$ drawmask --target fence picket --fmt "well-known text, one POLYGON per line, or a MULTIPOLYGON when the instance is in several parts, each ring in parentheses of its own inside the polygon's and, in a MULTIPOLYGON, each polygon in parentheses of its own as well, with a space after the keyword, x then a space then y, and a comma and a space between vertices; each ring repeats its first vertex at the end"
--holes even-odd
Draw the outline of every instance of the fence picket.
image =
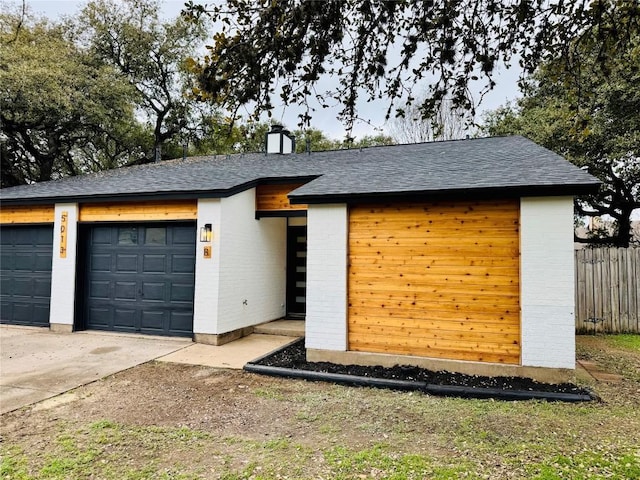
POLYGON ((583 333, 601 332, 608 333, 640 333, 640 274, 640 248, 634 247, 626 248, 601 247, 603 248, 586 248, 575 251, 576 304, 576 332, 583 333))

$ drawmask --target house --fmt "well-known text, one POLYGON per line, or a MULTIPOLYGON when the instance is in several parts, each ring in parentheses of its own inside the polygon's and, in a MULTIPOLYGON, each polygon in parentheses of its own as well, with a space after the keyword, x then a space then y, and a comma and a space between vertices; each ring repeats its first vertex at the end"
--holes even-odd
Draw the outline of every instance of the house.
POLYGON ((309 360, 345 363, 393 365, 399 363, 478 374, 531 376, 539 379, 564 377, 574 369, 573 196, 596 191, 598 180, 553 153, 522 137, 501 137, 285 155, 294 148, 287 133, 275 128, 268 136, 267 152, 277 153, 198 157, 114 170, 2 190, 0 215, 2 244, 2 322, 43 326, 66 332, 89 329, 190 336, 197 342, 221 344, 248 334, 254 325, 283 317, 306 318, 306 347, 309 360))

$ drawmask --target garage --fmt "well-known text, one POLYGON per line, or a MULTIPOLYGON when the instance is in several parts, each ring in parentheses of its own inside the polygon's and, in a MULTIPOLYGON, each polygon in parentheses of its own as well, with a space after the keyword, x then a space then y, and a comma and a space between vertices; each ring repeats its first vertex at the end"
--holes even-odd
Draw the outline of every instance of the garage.
POLYGON ((191 336, 193 332, 193 314, 196 230, 194 222, 184 222, 148 223, 134 223, 83 225, 81 231, 83 254, 83 281, 80 287, 82 301, 79 310, 84 314, 76 316, 78 328, 173 336, 191 336))
POLYGON ((520 363, 519 246, 519 201, 509 200, 466 202, 456 201, 418 204, 356 205, 349 208, 348 350, 485 362, 516 364, 520 363))
POLYGON ((23 226, 3 225, 0 229, 0 244, 1 252, 0 275, 1 282, 0 291, 1 304, 0 313, 0 322, 9 324, 33 326, 49 326, 53 237, 53 227, 49 225, 33 225, 23 226))

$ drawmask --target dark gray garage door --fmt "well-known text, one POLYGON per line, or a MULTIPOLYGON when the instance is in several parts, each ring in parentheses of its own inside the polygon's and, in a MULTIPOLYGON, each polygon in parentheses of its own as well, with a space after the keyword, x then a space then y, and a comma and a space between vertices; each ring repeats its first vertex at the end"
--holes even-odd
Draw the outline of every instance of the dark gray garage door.
POLYGON ((83 230, 85 251, 84 316, 79 322, 84 321, 84 328, 162 335, 191 336, 193 329, 193 311, 196 231, 193 223, 181 224, 138 224, 91 226, 83 230))
POLYGON ((1 252, 0 265, 0 322, 11 324, 37 326, 49 326, 53 235, 53 226, 2 226, 0 230, 0 248, 1 252))

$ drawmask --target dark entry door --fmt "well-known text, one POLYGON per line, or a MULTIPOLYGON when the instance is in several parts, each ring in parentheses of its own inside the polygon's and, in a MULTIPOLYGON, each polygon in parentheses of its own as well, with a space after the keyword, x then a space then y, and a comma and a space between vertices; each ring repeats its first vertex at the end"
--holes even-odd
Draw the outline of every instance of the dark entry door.
POLYGON ((53 236, 53 226, 3 226, 0 230, 0 297, 1 301, 0 314, 0 323, 36 326, 49 326, 52 262, 53 236))
POLYGON ((141 224, 129 224, 90 226, 85 233, 84 317, 84 328, 162 335, 191 336, 193 329, 193 311, 196 231, 194 224, 141 224))
POLYGON ((307 244, 307 226, 289 226, 287 234, 287 316, 291 318, 297 318, 304 319, 306 311, 306 288, 307 244))

